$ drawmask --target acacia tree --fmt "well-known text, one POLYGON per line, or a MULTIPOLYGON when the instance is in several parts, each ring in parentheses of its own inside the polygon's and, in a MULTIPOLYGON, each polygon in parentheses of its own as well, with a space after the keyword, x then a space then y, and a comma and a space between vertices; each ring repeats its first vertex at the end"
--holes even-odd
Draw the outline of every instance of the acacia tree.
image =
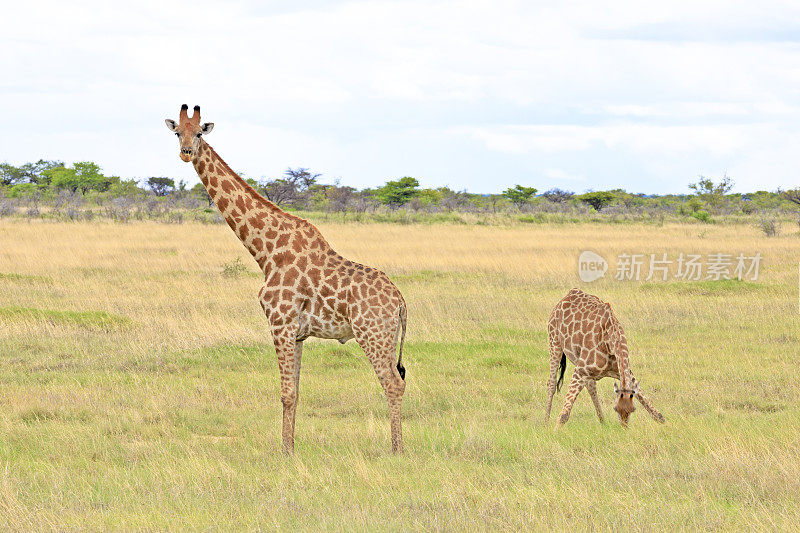
POLYGON ((515 187, 507 189, 501 194, 508 199, 518 207, 520 207, 530 202, 533 197, 536 193, 537 189, 533 187, 527 187, 517 184, 515 187))
POLYGON ((317 182, 317 180, 322 174, 310 172, 308 168, 300 168, 292 169, 290 166, 284 173, 284 177, 277 179, 260 183, 258 189, 269 200, 279 206, 287 204, 296 204, 307 196, 309 189, 313 187, 317 182))
MULTIPOLYGON (((781 196, 786 199, 800 207, 800 188, 796 188, 794 189, 785 191, 781 191, 781 196)), ((798 223, 800 223, 800 219, 798 219, 798 223)))
POLYGON ((153 192, 157 196, 162 197, 167 195, 174 191, 175 187, 174 180, 166 177, 151 177, 147 179, 146 184, 153 192))
POLYGON ((375 196, 380 202, 393 208, 396 208, 405 204, 415 197, 419 194, 419 181, 415 178, 406 176, 398 180, 389 181, 383 186, 375 191, 375 196))
POLYGON ((611 204, 616 196, 610 191, 591 191, 578 196, 577 199, 593 207, 597 211, 599 211, 611 204))
POLYGON ((554 203, 565 203, 569 200, 574 196, 574 192, 562 190, 558 188, 553 188, 543 193, 542 196, 547 200, 554 203))
POLYGON ((196 183, 190 191, 192 195, 201 200, 206 202, 209 208, 213 206, 214 204, 204 185, 201 183, 196 183))
MULTIPOLYGON (((92 162, 87 161, 83 162, 75 162, 70 168, 60 167, 50 168, 42 172, 44 178, 49 181, 49 184, 58 189, 66 189, 75 192, 85 193, 90 190, 100 191, 103 192, 108 190, 111 185, 119 181, 119 178, 115 176, 106 176, 102 174, 102 170, 100 166, 92 162)), ((37 183, 41 184, 45 180, 41 180, 37 183)))
POLYGON ((50 178, 46 175, 46 171, 58 168, 64 167, 64 162, 55 160, 45 160, 41 159, 34 163, 29 162, 17 167, 7 163, 0 164, 0 185, 14 185, 22 183, 32 183, 40 185, 45 185, 50 182, 50 178))
POLYGON ((695 191, 695 194, 699 197, 710 207, 714 209, 719 209, 722 205, 724 201, 724 196, 733 188, 734 184, 730 177, 724 174, 720 182, 715 184, 712 179, 700 175, 698 182, 689 184, 689 188, 695 191))
POLYGON ((796 188, 791 190, 781 191, 781 194, 784 198, 797 205, 800 206, 800 188, 796 188))

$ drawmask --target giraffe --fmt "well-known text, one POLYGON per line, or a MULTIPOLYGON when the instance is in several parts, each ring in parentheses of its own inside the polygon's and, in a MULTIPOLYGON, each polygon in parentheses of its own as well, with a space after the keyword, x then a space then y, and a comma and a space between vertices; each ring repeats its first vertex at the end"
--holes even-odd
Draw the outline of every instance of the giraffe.
POLYGON ((299 386, 303 341, 310 337, 336 339, 342 344, 354 338, 364 351, 375 371, 388 401, 392 452, 403 453, 401 425, 401 402, 405 387, 405 369, 402 363, 402 351, 406 328, 406 304, 400 292, 382 271, 347 260, 333 249, 314 225, 303 219, 287 213, 260 195, 229 167, 203 138, 213 129, 214 123, 200 123, 200 107, 195 105, 192 116, 188 117, 188 107, 185 103, 180 110, 179 123, 167 118, 166 125, 179 139, 181 160, 192 163, 203 184, 227 223, 257 262, 265 277, 259 293, 259 300, 267 318, 277 356, 281 385, 281 399, 283 407, 282 448, 286 454, 293 454, 295 417, 299 399, 299 386))
POLYGON ((554 394, 561 387, 568 358, 575 366, 563 409, 560 415, 558 425, 564 425, 568 421, 574 401, 585 385, 588 391, 600 422, 604 422, 596 384, 599 379, 609 376, 620 381, 620 386, 614 385, 616 399, 614 408, 623 426, 627 426, 629 416, 635 409, 633 399, 636 398, 656 421, 664 423, 664 416, 654 408, 642 392, 629 367, 627 341, 623 330, 609 305, 595 296, 574 288, 554 308, 549 319, 548 328, 550 363, 550 373, 548 383, 548 394, 545 411, 545 422, 549 419, 554 394), (560 377, 555 380, 560 366, 560 377))

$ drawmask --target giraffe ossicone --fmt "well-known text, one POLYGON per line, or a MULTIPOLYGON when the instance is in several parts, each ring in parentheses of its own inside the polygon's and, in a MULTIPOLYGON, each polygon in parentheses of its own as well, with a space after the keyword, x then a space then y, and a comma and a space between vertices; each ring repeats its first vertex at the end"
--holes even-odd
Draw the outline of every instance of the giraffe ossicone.
POLYGON ((388 400, 392 447, 394 453, 402 453, 401 402, 405 387, 405 369, 402 363, 402 352, 406 326, 406 305, 400 292, 382 271, 347 260, 333 249, 314 225, 303 219, 287 213, 260 195, 228 166, 203 138, 215 127, 213 123, 200 124, 200 107, 195 105, 191 118, 188 114, 188 107, 185 103, 181 108, 178 122, 167 118, 166 124, 179 138, 181 160, 192 163, 206 189, 227 223, 258 264, 266 277, 258 297, 268 321, 276 351, 280 373, 283 410, 283 450, 288 453, 293 453, 295 416, 299 400, 299 383, 303 341, 310 337, 345 341, 355 338, 374 368, 388 400))
POLYGON ((561 387, 568 358, 575 366, 563 408, 559 417, 559 425, 566 424, 575 400, 583 388, 587 388, 600 421, 604 420, 595 382, 604 377, 611 377, 619 380, 619 385, 613 384, 616 398, 614 407, 623 425, 627 425, 631 413, 635 411, 634 399, 638 400, 656 421, 664 423, 664 416, 655 409, 642 392, 630 369, 627 342, 625 334, 610 305, 595 297, 574 287, 555 307, 551 313, 548 324, 548 330, 550 373, 548 381, 548 393, 545 410, 545 422, 549 419, 554 394, 561 387))

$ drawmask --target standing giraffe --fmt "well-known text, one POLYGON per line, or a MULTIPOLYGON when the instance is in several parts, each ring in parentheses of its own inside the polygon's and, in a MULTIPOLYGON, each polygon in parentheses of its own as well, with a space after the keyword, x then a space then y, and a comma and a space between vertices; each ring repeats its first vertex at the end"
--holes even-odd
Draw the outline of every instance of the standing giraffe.
POLYGON ((655 420, 663 423, 665 417, 654 408, 643 394, 629 367, 627 342, 623 329, 614 315, 609 304, 574 287, 555 307, 550 316, 548 326, 550 365, 545 420, 549 420, 553 397, 563 381, 567 357, 575 366, 565 403, 559 418, 559 425, 565 424, 569 418, 574 401, 585 385, 588 390, 600 422, 604 421, 597 392, 596 381, 607 376, 620 380, 620 385, 614 387, 616 398, 615 407, 623 426, 627 426, 629 416, 635 409, 633 401, 634 397, 639 401, 655 420), (556 376, 560 366, 560 376, 556 382, 556 376))
POLYGON ((295 414, 299 399, 299 381, 303 341, 309 337, 336 339, 342 343, 355 338, 372 364, 388 400, 391 432, 392 452, 402 453, 401 402, 405 387, 405 370, 402 364, 402 351, 406 325, 406 306, 401 293, 383 272, 348 260, 334 251, 316 227, 307 221, 287 213, 261 196, 228 166, 202 137, 213 129, 214 123, 200 123, 200 108, 195 105, 192 117, 188 117, 188 105, 181 106, 179 124, 167 118, 166 124, 179 138, 181 160, 192 163, 203 184, 228 224, 257 262, 265 275, 265 281, 259 293, 259 299, 268 321, 276 350, 281 381, 281 398, 283 406, 283 451, 290 454, 294 451, 295 414), (399 338, 399 356, 395 351, 399 338))

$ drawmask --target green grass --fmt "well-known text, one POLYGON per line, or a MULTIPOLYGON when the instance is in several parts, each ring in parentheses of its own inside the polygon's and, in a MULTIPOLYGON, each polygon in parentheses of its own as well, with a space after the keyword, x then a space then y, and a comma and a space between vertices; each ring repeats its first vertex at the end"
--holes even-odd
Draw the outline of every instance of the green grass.
MULTIPOLYGON (((386 270, 409 303, 408 336, 404 356, 408 384, 403 403, 404 457, 391 456, 386 401, 371 367, 356 343, 312 340, 305 341, 294 457, 280 454, 281 401, 276 358, 256 296, 260 283, 228 227, 193 225, 20 224, 0 229, 0 271, 20 276, 0 276, 0 530, 221 530, 438 531, 555 530, 794 530, 800 518, 800 397, 796 237, 788 233, 766 240, 737 228, 710 226, 707 240, 692 226, 569 226, 502 228, 363 225, 321 227, 348 257, 386 270), (657 424, 640 408, 625 431, 613 417, 611 380, 601 380, 599 389, 607 420, 601 425, 585 392, 578 399, 568 424, 560 430, 542 421, 548 368, 546 321, 553 304, 576 284, 611 301, 629 336, 632 370, 667 423, 657 424), (608 279, 581 286, 575 271, 576 251, 598 243, 603 254, 647 248, 655 240, 666 251, 761 252, 765 258, 764 276, 756 281, 624 283, 608 279), (224 266, 232 264, 237 275, 224 276, 224 266)), ((554 401, 554 418, 564 402, 563 390, 554 401)))
POLYGON ((104 311, 95 310, 89 311, 70 311, 43 309, 15 306, 0 307, 0 318, 7 320, 29 320, 40 321, 56 325, 60 324, 77 326, 89 329, 108 331, 119 328, 129 322, 125 317, 117 315, 104 311))

